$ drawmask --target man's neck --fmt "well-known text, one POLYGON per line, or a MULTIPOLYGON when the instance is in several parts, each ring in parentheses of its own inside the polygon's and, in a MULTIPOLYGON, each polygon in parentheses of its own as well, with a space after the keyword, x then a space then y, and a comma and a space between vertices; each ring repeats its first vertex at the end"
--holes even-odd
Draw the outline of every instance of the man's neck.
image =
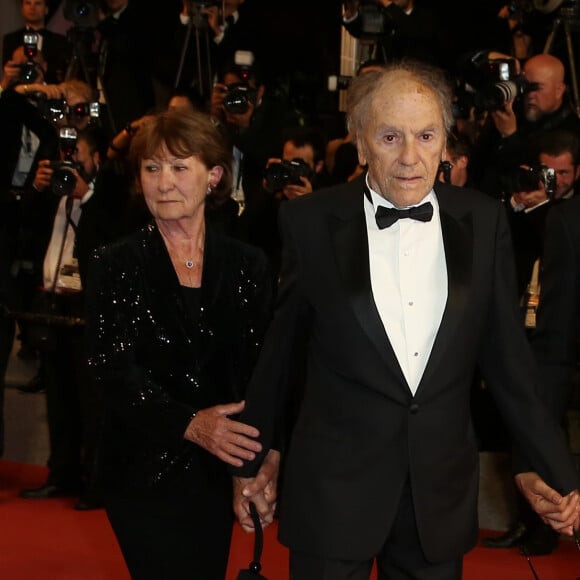
POLYGON ((41 22, 26 22, 25 24, 25 28, 35 30, 41 30, 45 28, 45 22, 43 21, 41 22))

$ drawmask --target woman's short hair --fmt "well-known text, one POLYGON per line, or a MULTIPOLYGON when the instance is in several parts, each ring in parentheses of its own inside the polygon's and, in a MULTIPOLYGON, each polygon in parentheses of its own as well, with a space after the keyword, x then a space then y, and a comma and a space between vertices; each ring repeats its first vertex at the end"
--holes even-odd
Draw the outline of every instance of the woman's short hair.
POLYGON ((196 111, 188 112, 181 110, 167 110, 153 115, 141 125, 132 140, 129 152, 129 162, 139 177, 141 160, 150 158, 164 148, 177 158, 197 157, 208 169, 217 166, 223 167, 223 175, 220 181, 208 196, 207 200, 210 205, 218 205, 226 199, 231 194, 232 178, 232 151, 226 144, 225 139, 208 114, 196 111))

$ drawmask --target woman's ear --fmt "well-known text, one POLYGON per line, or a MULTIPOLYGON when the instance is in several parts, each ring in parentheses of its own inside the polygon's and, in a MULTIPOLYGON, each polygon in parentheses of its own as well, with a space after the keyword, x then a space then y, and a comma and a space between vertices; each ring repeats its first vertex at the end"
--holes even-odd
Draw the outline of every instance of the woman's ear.
POLYGON ((209 171, 209 175, 208 186, 212 188, 212 189, 216 187, 219 183, 223 175, 224 171, 222 166, 217 165, 212 167, 209 171))

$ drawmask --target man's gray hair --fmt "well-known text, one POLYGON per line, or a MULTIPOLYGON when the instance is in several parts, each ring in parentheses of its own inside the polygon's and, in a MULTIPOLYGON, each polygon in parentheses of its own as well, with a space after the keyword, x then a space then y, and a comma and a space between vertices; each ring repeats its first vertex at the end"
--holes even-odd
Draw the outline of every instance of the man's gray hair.
POLYGON ((403 60, 399 62, 387 64, 382 69, 363 72, 354 78, 348 90, 347 99, 347 128, 353 135, 355 141, 368 122, 371 112, 372 101, 376 93, 387 84, 394 76, 398 76, 401 72, 406 73, 413 79, 430 90, 437 99, 442 113, 444 127, 448 135, 454 124, 454 120, 452 108, 453 91, 450 83, 443 70, 434 66, 414 60, 403 60))

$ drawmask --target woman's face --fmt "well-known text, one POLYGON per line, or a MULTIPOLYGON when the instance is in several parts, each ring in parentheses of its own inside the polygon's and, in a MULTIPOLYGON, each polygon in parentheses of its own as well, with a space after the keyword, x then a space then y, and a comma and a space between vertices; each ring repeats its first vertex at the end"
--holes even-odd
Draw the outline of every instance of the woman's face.
POLYGON ((208 189, 218 184, 223 170, 219 165, 208 169, 198 156, 180 158, 173 156, 167 149, 163 148, 152 157, 141 161, 140 176, 140 182, 147 206, 155 219, 164 220, 178 220, 190 218, 203 208, 208 189))

